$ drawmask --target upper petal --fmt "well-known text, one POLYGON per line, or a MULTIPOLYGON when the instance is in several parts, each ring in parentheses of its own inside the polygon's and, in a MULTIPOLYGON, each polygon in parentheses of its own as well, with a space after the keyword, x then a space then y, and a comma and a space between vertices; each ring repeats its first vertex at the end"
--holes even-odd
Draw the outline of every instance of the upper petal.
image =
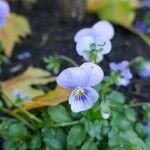
POLYGON ((79 55, 83 56, 86 55, 85 51, 87 50, 88 51, 89 50, 90 52, 90 46, 93 42, 94 44, 94 38, 91 36, 85 36, 83 37, 78 41, 76 45, 76 49, 79 55))
POLYGON ((69 98, 69 103, 71 106, 72 111, 75 112, 80 112, 85 110, 90 109, 97 100, 98 99, 98 95, 96 91, 93 88, 89 87, 85 87, 87 88, 79 89, 78 88, 74 90, 71 94, 69 98), (77 96, 76 93, 78 90, 82 90, 83 91, 83 95, 81 96, 77 96))
POLYGON ((96 23, 95 23, 92 28, 94 33, 96 34, 94 35, 105 35, 109 41, 110 40, 114 37, 114 27, 112 26, 113 25, 106 21, 100 21, 96 23))
POLYGON ((81 68, 77 67, 74 67, 66 69, 60 73, 56 79, 58 85, 64 88, 76 88, 78 86, 87 86, 89 78, 88 80, 88 76, 81 68))
POLYGON ((128 67, 129 62, 125 60, 123 61, 122 62, 118 64, 118 69, 121 71, 126 70, 128 67))
POLYGON ((79 67, 82 69, 88 74, 89 80, 88 84, 89 86, 93 86, 100 83, 102 80, 104 76, 104 73, 102 69, 97 65, 91 62, 88 62, 83 64, 79 67))
POLYGON ((75 42, 78 42, 78 40, 85 36, 90 35, 91 35, 91 28, 84 28, 80 30, 75 34, 74 39, 75 42))

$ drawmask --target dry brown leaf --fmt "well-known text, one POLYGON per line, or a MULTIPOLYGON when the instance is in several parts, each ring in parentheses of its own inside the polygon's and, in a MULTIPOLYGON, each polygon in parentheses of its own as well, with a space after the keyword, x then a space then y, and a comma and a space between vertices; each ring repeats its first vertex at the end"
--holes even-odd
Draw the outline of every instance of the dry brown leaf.
POLYGON ((20 42, 20 37, 26 37, 29 33, 30 35, 31 31, 28 21, 25 17, 11 13, 7 18, 7 22, 5 26, 2 28, 0 28, 0 42, 1 42, 4 49, 4 51, 6 55, 6 56, 10 57, 12 53, 14 45, 19 42, 20 42))
POLYGON ((15 98, 13 94, 13 92, 15 89, 19 89, 22 93, 26 95, 32 99, 33 98, 43 95, 45 93, 42 90, 36 89, 32 87, 31 86, 31 85, 42 84, 47 84, 47 83, 55 81, 55 77, 51 76, 51 74, 47 71, 37 68, 29 67, 25 72, 18 76, 13 78, 6 81, 4 81, 0 82, 1 89, 4 94, 8 96, 11 100, 15 100, 15 98))
MULTIPOLYGON (((24 104, 24 108, 28 110, 32 109, 39 108, 47 106, 53 106, 61 103, 67 101, 69 96, 71 92, 71 90, 67 90, 62 88, 58 86, 55 89, 55 90, 49 92, 45 95, 34 98, 31 102, 25 102, 24 104)), ((13 111, 17 112, 20 110, 17 109, 13 111)))

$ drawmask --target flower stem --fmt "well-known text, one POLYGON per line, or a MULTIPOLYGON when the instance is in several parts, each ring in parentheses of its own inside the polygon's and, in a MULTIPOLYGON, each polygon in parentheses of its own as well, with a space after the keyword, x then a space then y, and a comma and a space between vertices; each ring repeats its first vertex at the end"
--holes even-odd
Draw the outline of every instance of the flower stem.
POLYGON ((51 124, 52 127, 64 127, 69 126, 76 125, 80 123, 79 119, 78 121, 68 122, 66 122, 58 124, 51 124))
POLYGON ((28 117, 29 118, 33 120, 39 124, 39 125, 43 125, 43 121, 38 118, 34 115, 27 111, 24 107, 20 106, 18 106, 18 107, 22 113, 28 117))
POLYGON ((142 102, 141 103, 131 104, 126 104, 123 106, 126 110, 126 108, 135 107, 140 107, 144 105, 150 105, 150 103, 142 102))
POLYGON ((29 112, 23 107, 20 105, 18 105, 14 103, 13 102, 8 96, 7 98, 7 94, 6 96, 1 90, 0 92, 1 94, 5 100, 11 104, 11 105, 16 107, 19 108, 21 112, 27 116, 28 118, 32 119, 40 125, 44 124, 43 123, 41 120, 34 115, 29 112))
POLYGON ((75 61, 70 58, 67 57, 63 55, 61 55, 57 57, 68 62, 72 64, 73 66, 78 67, 78 65, 75 61))
POLYGON ((34 130, 34 126, 33 128, 32 125, 26 120, 17 114, 3 107, 0 107, 0 110, 3 111, 3 112, 8 114, 19 120, 24 124, 30 128, 30 129, 34 130))

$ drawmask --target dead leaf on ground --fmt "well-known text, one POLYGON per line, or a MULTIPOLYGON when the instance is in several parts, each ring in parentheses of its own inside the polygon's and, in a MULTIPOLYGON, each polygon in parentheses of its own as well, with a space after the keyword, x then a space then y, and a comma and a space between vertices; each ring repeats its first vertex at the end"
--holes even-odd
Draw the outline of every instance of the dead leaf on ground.
POLYGON ((15 98, 13 94, 13 92, 15 89, 19 89, 22 93, 26 95, 32 99, 36 97, 44 95, 44 92, 42 90, 33 88, 31 85, 44 84, 42 85, 49 83, 49 82, 53 82, 55 81, 55 77, 51 76, 51 74, 47 71, 37 68, 29 67, 25 72, 18 76, 13 78, 6 81, 4 81, 0 82, 1 89, 3 93, 7 95, 10 99, 15 100, 15 98))
POLYGON ((25 17, 11 13, 7 18, 7 21, 5 26, 1 28, 0 29, 0 41, 4 49, 4 51, 6 55, 6 56, 10 57, 12 53, 13 49, 13 48, 15 44, 20 42, 20 37, 25 37, 29 34, 31 34, 31 31, 28 20, 25 17))
MULTIPOLYGON (((69 96, 71 92, 71 90, 67 90, 62 88, 58 86, 55 89, 55 90, 49 92, 45 95, 34 98, 31 102, 25 102, 24 104, 24 108, 28 110, 32 109, 39 108, 47 106, 53 106, 61 103, 67 101, 69 96)), ((17 112, 20 111, 18 110, 20 109, 17 109, 13 111, 17 112)))

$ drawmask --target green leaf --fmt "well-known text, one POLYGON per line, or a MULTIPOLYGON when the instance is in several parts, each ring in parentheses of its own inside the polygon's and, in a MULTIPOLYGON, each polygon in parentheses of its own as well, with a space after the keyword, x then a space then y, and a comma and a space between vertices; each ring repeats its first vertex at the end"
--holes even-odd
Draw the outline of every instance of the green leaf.
POLYGON ((47 147, 51 150, 64 150, 65 148, 66 139, 66 135, 64 134, 63 130, 62 130, 59 128, 56 129, 48 127, 46 127, 42 129, 43 136, 43 140, 47 147))
POLYGON ((32 136, 29 146, 31 150, 36 150, 41 148, 41 135, 39 134, 35 134, 37 135, 32 136))
POLYGON ((71 115, 69 113, 66 108, 61 105, 56 105, 58 106, 52 106, 48 108, 48 113, 52 120, 56 122, 57 123, 69 122, 72 121, 71 115))
POLYGON ((16 150, 17 149, 17 145, 10 139, 11 140, 6 140, 3 144, 3 149, 6 150, 16 150))
POLYGON ((12 124, 9 129, 8 134, 9 138, 13 138, 14 141, 14 139, 18 140, 23 139, 27 137, 27 130, 26 128, 23 124, 19 123, 15 123, 17 124, 12 124))
POLYGON ((78 126, 72 127, 70 131, 69 132, 67 139, 68 147, 68 149, 75 149, 76 147, 81 145, 85 139, 86 137, 86 133, 85 132, 79 124, 78 126))
POLYGON ((82 145, 81 150, 98 150, 98 144, 92 141, 93 140, 89 140, 87 141, 82 145))
POLYGON ((146 138, 145 143, 145 150, 149 150, 150 146, 150 135, 146 138))
POLYGON ((111 92, 107 97, 107 102, 111 105, 120 105, 124 103, 125 99, 124 95, 120 92, 119 91, 115 91, 115 90, 111 92))
POLYGON ((101 121, 96 120, 94 121, 85 120, 85 129, 88 134, 93 138, 95 138, 99 140, 102 140, 102 126, 101 121))

